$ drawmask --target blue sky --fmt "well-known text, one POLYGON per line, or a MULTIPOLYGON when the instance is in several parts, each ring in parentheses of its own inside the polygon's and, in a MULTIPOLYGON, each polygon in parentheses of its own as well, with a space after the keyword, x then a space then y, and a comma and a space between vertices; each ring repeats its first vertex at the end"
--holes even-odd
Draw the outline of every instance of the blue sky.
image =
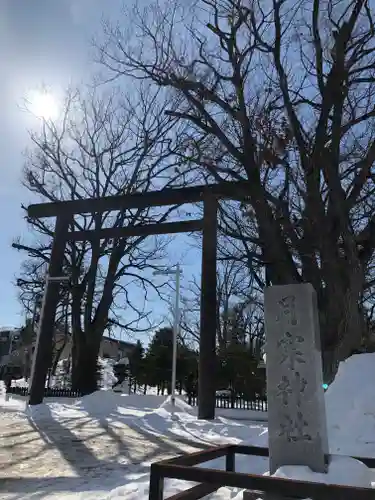
MULTIPOLYGON (((24 94, 44 84, 53 90, 60 92, 69 85, 87 80, 93 71, 90 38, 100 32, 100 24, 102 17, 119 18, 121 2, 116 1, 106 2, 98 0, 0 0, 0 97, 1 109, 0 132, 0 169, 1 173, 0 194, 1 233, 0 244, 1 253, 0 266, 0 326, 20 325, 24 319, 21 314, 21 308, 16 296, 16 291, 12 283, 22 260, 22 255, 11 248, 12 239, 19 235, 24 236, 27 230, 26 226, 22 218, 21 203, 28 204, 31 198, 20 182, 24 150, 29 145, 28 130, 35 125, 27 115, 20 108, 24 94)), ((184 253, 184 286, 200 267, 200 258, 196 251, 190 251, 186 254, 186 236, 177 236, 171 249, 170 264, 176 263, 184 253)), ((155 317, 163 317, 167 310, 165 306, 154 303, 155 317)))

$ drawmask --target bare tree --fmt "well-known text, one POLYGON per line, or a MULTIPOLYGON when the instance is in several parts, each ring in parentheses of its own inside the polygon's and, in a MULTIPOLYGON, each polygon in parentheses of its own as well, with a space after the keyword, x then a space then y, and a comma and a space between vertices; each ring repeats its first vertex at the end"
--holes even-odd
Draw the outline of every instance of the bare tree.
MULTIPOLYGON (((96 92, 69 92, 61 121, 43 121, 41 133, 31 135, 35 147, 24 169, 24 186, 43 201, 58 201, 142 192, 167 183, 162 178, 173 163, 169 153, 176 122, 161 112, 166 103, 162 92, 154 91, 146 84, 139 84, 127 95, 114 90, 110 95, 100 95, 96 92)), ((64 263, 64 272, 71 276, 73 285, 71 291, 70 324, 73 340, 73 364, 72 383, 75 388, 87 393, 96 389, 96 364, 103 332, 114 326, 127 332, 147 330, 152 326, 150 314, 145 305, 150 288, 160 295, 158 287, 146 276, 145 271, 157 265, 165 254, 167 239, 160 237, 132 237, 124 238, 68 243, 64 263), (144 293, 144 304, 131 296, 138 289, 144 293)), ((30 244, 18 242, 17 247, 26 251, 29 257, 24 266, 19 282, 24 303, 43 288, 45 267, 50 255, 53 226, 46 220, 27 220, 35 238, 30 244)), ((74 225, 81 230, 99 230, 105 227, 153 223, 166 221, 172 209, 126 210, 114 213, 80 215, 75 218, 74 225)), ((60 307, 64 305, 64 294, 62 294, 60 307)))
MULTIPOLYGON (((252 286, 252 279, 243 263, 233 255, 231 259, 219 260, 217 279, 217 313, 216 324, 218 325, 216 342, 218 349, 225 347, 231 340, 231 322, 233 315, 241 318, 244 330, 246 344, 251 343, 257 338, 262 339, 264 332, 261 298, 256 288, 252 286)), ((181 328, 185 341, 199 342, 200 329, 199 325, 200 303, 200 285, 193 279, 188 293, 183 302, 181 322, 181 328)))
POLYGON ((199 169, 206 179, 248 179, 248 201, 260 255, 273 284, 312 282, 318 297, 326 379, 332 377, 339 362, 360 344, 365 334, 364 307, 365 292, 371 285, 369 270, 375 248, 374 173, 375 145, 374 8, 368 0, 321 0, 307 1, 273 0, 265 4, 260 0, 217 0, 199 0, 191 9, 190 17, 175 3, 167 8, 154 3, 147 9, 133 11, 134 39, 117 27, 106 26, 107 42, 100 50, 100 60, 115 78, 125 74, 154 83, 157 87, 172 89, 181 99, 178 109, 171 110, 168 114, 190 125, 180 143, 180 154, 185 157, 186 168, 199 169))

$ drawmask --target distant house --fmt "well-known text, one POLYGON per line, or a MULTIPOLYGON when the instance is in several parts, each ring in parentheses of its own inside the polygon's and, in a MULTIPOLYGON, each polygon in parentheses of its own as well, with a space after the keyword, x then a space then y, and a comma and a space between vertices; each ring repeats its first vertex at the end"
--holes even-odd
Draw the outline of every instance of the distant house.
POLYGON ((100 348, 100 357, 113 359, 117 361, 122 358, 129 356, 136 346, 134 343, 127 342, 122 340, 118 340, 105 336, 104 335, 100 348))
MULTIPOLYGON (((16 364, 20 366, 28 366, 30 369, 32 356, 35 349, 35 340, 28 345, 22 343, 21 334, 21 329, 13 328, 0 328, 0 364, 16 364)), ((128 357, 135 347, 135 344, 121 340, 114 339, 107 336, 103 336, 99 352, 99 356, 103 358, 109 358, 117 361, 124 357, 128 357)), ((66 335, 60 331, 56 331, 54 337, 54 351, 60 352, 59 359, 68 359, 71 354, 72 344, 70 335, 66 335)))
MULTIPOLYGON (((106 336, 103 336, 99 352, 99 356, 103 358, 109 358, 117 361, 124 357, 128 357, 131 352, 135 348, 135 344, 106 336)), ((68 359, 71 354, 72 345, 71 336, 67 336, 63 333, 57 332, 55 335, 55 350, 60 351, 61 349, 60 359, 68 359)))
POLYGON ((6 364, 10 362, 14 362, 20 354, 18 351, 20 345, 21 337, 21 329, 17 328, 0 328, 0 364, 6 364))

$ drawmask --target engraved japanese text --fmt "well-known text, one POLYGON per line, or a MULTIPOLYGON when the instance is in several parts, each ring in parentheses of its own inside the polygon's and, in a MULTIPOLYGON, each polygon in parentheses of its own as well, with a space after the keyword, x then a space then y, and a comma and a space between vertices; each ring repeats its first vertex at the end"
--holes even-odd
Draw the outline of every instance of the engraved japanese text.
POLYGON ((292 418, 290 415, 286 414, 283 415, 282 421, 280 424, 280 430, 279 435, 280 437, 285 436, 288 442, 311 441, 312 439, 311 435, 307 432, 306 428, 308 428, 308 422, 304 418, 303 414, 300 411, 296 413, 296 418, 292 418))

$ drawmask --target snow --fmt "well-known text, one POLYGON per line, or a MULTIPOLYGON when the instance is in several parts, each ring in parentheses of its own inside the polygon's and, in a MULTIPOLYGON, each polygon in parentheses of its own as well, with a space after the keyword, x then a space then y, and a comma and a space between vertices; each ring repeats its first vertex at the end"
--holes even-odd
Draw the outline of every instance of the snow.
POLYGON ((287 478, 304 481, 316 482, 328 484, 338 484, 357 487, 371 487, 373 472, 369 469, 361 462, 350 457, 332 455, 327 474, 313 472, 308 467, 298 466, 286 466, 279 468, 273 476, 283 478, 287 478))
MULTIPOLYGON (((148 496, 149 471, 150 463, 146 449, 154 445, 159 451, 151 461, 167 458, 163 447, 173 445, 174 452, 168 451, 167 456, 173 456, 183 451, 212 446, 216 444, 241 443, 268 447, 267 422, 253 421, 253 412, 238 410, 220 410, 215 421, 198 421, 197 409, 191 407, 181 398, 177 398, 174 407, 166 396, 121 394, 103 389, 81 399, 49 399, 44 404, 31 408, 26 406, 26 398, 0 396, 0 425, 13 429, 30 426, 49 438, 50 452, 55 444, 51 428, 65 443, 64 432, 73 434, 70 426, 74 425, 74 434, 77 438, 76 449, 84 441, 83 426, 95 435, 90 445, 91 455, 86 458, 81 449, 78 459, 79 475, 59 477, 56 471, 55 477, 49 477, 55 470, 36 473, 37 468, 31 464, 35 458, 29 457, 30 467, 26 469, 34 477, 23 477, 2 485, 2 498, 6 500, 37 499, 68 499, 145 500, 148 496), (104 453, 112 453, 116 445, 115 431, 119 432, 124 446, 116 459, 112 458, 103 465, 96 457, 104 453), (114 439, 110 446, 101 441, 110 437, 114 439), (136 450, 140 459, 131 458, 131 450, 136 450)), ((345 455, 369 457, 375 457, 375 390, 373 383, 375 376, 375 354, 362 354, 353 356, 340 365, 338 374, 326 393, 327 418, 331 460, 327 474, 316 474, 306 467, 282 467, 276 472, 276 476, 311 481, 361 486, 375 485, 375 471, 369 469, 360 462, 345 455)), ((268 460, 260 457, 240 457, 236 461, 236 471, 268 474, 268 460)), ((210 496, 210 500, 241 500, 243 495, 239 489, 222 488, 210 496)), ((183 490, 189 485, 185 481, 166 481, 165 497, 183 490)), ((111 364, 106 360, 101 369, 108 372, 103 378, 105 387, 111 386, 111 364)), ((224 459, 206 463, 203 467, 224 468, 224 459)), ((9 454, 5 445, 5 455, 0 455, 3 460, 9 460, 16 448, 9 454)), ((38 467, 48 467, 48 460, 38 467)))
MULTIPOLYGON (((227 418, 218 415, 215 421, 197 421, 197 408, 192 408, 185 402, 177 398, 175 407, 171 406, 169 397, 161 406, 150 413, 145 414, 143 418, 135 424, 152 435, 167 435, 176 439, 182 438, 210 446, 214 443, 218 445, 247 443, 257 446, 268 446, 268 438, 267 427, 265 423, 251 422, 251 419, 240 421, 227 418)), ((226 410, 228 414, 232 410, 226 410)))
POLYGON ((374 386, 375 374, 375 354, 371 353, 353 355, 345 361, 340 364, 336 378, 326 392, 326 407, 329 437, 331 453, 356 456, 375 457, 375 403, 374 396, 375 390, 374 386))
POLYGON ((113 372, 113 367, 115 363, 116 362, 110 359, 99 358, 99 364, 101 367, 101 387, 104 389, 109 389, 117 382, 117 378, 115 376, 113 372))
POLYGON ((113 386, 113 391, 121 393, 129 393, 129 384, 127 380, 124 380, 123 382, 119 384, 114 387, 113 386))

